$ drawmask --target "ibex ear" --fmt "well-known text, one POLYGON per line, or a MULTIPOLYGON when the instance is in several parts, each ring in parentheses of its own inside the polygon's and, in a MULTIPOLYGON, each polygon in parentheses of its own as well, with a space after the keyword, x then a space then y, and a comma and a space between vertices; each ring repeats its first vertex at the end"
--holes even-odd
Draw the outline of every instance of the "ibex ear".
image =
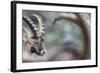
POLYGON ((28 40, 28 39, 27 35, 24 35, 24 38, 22 40, 23 42, 27 40, 28 40))

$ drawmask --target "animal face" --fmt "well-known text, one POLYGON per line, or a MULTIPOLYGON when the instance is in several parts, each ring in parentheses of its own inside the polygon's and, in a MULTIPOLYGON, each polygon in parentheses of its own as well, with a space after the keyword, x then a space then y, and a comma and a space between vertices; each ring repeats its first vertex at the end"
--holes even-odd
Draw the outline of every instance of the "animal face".
POLYGON ((24 47, 22 48, 25 48, 29 49, 30 53, 36 53, 38 55, 43 56, 45 54, 44 47, 44 25, 42 21, 42 18, 39 16, 35 14, 36 15, 33 14, 32 16, 28 17, 24 16, 23 19, 26 23, 23 24, 23 32, 26 32, 24 33, 23 33, 23 37, 24 41, 23 39, 23 45, 24 47))

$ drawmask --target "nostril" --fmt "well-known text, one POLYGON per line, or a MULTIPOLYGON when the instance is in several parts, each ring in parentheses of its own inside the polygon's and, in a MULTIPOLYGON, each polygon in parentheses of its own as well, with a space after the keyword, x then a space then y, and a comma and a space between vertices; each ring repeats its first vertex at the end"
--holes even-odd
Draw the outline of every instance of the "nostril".
POLYGON ((42 53, 45 54, 45 51, 42 53))
POLYGON ((40 53, 44 55, 46 52, 44 51, 40 51, 42 52, 40 53))

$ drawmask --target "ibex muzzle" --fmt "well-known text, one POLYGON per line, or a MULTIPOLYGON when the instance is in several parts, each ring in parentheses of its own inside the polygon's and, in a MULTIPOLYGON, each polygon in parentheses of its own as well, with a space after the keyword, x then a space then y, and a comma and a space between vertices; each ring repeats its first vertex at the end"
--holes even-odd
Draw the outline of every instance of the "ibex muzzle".
POLYGON ((36 39, 35 43, 34 41, 34 45, 35 46, 31 47, 31 53, 36 53, 38 55, 43 56, 46 52, 44 48, 44 41, 42 40, 45 40, 41 37, 38 37, 40 38, 36 39))

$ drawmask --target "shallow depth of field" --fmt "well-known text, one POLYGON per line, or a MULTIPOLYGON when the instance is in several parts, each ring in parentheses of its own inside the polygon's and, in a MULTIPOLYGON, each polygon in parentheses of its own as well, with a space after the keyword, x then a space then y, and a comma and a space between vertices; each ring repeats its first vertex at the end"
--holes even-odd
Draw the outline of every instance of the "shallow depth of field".
MULTIPOLYGON (((43 56, 40 56, 34 53, 30 53, 30 51, 29 53, 30 47, 25 47, 22 49, 23 54, 22 61, 25 62, 39 62, 56 61, 79 60, 89 59, 91 58, 90 51, 91 47, 90 49, 90 25, 91 25, 90 21, 91 15, 88 13, 81 13, 65 12, 59 12, 41 11, 27 10, 23 10, 22 15, 25 16, 23 15, 27 16, 31 16, 32 14, 36 14, 41 16, 43 20, 43 22, 45 25, 45 29, 44 44, 44 48, 46 52, 43 56), (27 50, 24 50, 25 49, 27 50)), ((24 34, 28 35, 26 31, 25 33, 23 30, 22 36, 23 34, 23 39, 25 38, 24 34)), ((23 21, 22 24, 24 28, 25 26, 23 25, 29 25, 23 21)), ((30 34, 31 32, 30 28, 26 28, 29 30, 30 34)), ((25 45, 24 43, 23 45, 25 45)))

